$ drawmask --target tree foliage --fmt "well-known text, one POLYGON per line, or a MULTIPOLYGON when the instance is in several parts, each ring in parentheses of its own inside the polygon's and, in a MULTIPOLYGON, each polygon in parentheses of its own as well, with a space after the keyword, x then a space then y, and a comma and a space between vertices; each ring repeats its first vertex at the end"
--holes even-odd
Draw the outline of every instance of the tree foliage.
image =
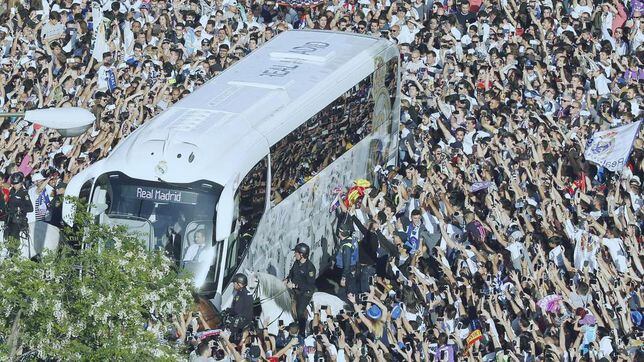
MULTIPOLYGON (((165 316, 171 313, 179 313, 191 308, 191 279, 189 275, 178 274, 172 267, 173 262, 160 251, 147 251, 137 238, 122 228, 94 224, 90 213, 80 211, 75 214, 75 228, 66 228, 61 232, 67 240, 82 240, 82 248, 72 248, 63 242, 57 251, 44 252, 39 262, 15 256, 0 259, 0 361, 27 354, 40 358, 63 360, 175 360, 177 351, 157 336, 143 329, 149 315, 165 316)), ((77 204, 76 210, 86 210, 83 205, 77 204)))

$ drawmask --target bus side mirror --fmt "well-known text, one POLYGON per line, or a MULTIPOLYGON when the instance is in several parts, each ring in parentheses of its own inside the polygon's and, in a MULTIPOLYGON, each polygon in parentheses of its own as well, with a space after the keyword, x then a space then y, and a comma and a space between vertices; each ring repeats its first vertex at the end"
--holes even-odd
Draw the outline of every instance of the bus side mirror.
MULTIPOLYGON (((65 192, 65 196, 71 196, 79 198, 82 198, 81 194, 81 190, 86 186, 87 191, 91 191, 92 179, 91 177, 89 178, 84 177, 84 170, 76 176, 72 178, 66 187, 65 192), (87 185, 84 184, 88 183, 87 185)), ((63 201, 62 210, 62 218, 65 223, 70 226, 73 226, 74 222, 75 215, 76 209, 76 204, 65 198, 63 201)), ((87 202, 89 200, 83 200, 87 202)), ((87 198, 89 197, 87 194, 87 198)))
POLYGON ((234 215, 234 190, 233 183, 228 183, 224 188, 221 194, 217 206, 216 235, 216 240, 219 241, 227 239, 230 235, 232 231, 232 226, 234 215))

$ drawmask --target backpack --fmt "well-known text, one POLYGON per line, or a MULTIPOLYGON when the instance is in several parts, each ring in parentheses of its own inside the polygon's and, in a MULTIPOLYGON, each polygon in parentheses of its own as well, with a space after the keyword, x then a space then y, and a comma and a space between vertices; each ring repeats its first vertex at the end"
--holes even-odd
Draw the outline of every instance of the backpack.
POLYGON ((352 251, 350 262, 350 266, 354 266, 357 265, 358 259, 358 247, 357 242, 353 239, 345 239, 343 245, 342 243, 336 255, 336 266, 342 269, 344 268, 342 254, 343 248, 350 247, 352 251))

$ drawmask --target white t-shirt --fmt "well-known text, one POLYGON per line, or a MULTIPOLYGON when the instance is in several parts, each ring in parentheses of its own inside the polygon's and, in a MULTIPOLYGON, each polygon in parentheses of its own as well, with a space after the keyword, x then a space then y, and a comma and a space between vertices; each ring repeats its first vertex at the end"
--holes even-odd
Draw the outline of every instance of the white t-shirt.
POLYGON ((414 40, 415 36, 418 32, 419 31, 416 27, 413 31, 405 24, 401 24, 403 25, 400 25, 400 32, 397 38, 400 44, 401 43, 412 43, 414 40))
POLYGON ((101 65, 98 70, 97 86, 99 91, 106 91, 109 87, 109 70, 113 67, 109 66, 101 65))
POLYGON ((563 258, 564 256, 564 250, 563 246, 559 245, 558 246, 552 249, 549 253, 549 260, 553 261, 558 267, 563 267, 565 266, 563 258))
MULTIPOLYGON (((36 203, 40 194, 37 193, 37 189, 35 185, 28 190, 28 192, 34 211, 27 213, 27 217, 28 223, 32 223, 36 221, 36 211, 37 207, 36 203)), ((53 188, 47 184, 44 189, 44 194, 48 195, 49 198, 51 202, 51 196, 49 196, 53 192, 53 188)), ((41 200, 39 213, 46 214, 47 206, 43 200, 41 200)))
MULTIPOLYGON (((215 362, 216 360, 212 357, 207 357, 197 356, 195 352, 194 354, 195 351, 192 351, 189 357, 189 362, 215 362)), ((230 361, 229 357, 228 360, 225 359, 220 361, 229 361, 230 361)))
POLYGON ((604 357, 609 358, 610 355, 613 351, 612 342, 611 337, 607 336, 604 336, 599 342, 599 353, 597 357, 597 358, 601 358, 604 357))
POLYGON ((315 348, 316 342, 315 338, 313 335, 309 335, 306 339, 305 337, 304 344, 306 349, 305 353, 306 357, 307 362, 314 362, 315 350, 317 349, 315 348))
POLYGON ((586 308, 592 301, 592 297, 588 294, 584 295, 580 295, 575 292, 574 292, 570 294, 569 301, 571 306, 576 309, 577 308, 586 308))
POLYGON ((584 13, 592 14, 593 10, 591 6, 587 6, 577 5, 572 8, 572 11, 570 15, 575 19, 577 19, 584 13))
POLYGON ((516 260, 521 258, 522 256, 522 252, 524 248, 522 243, 520 242, 513 242, 506 247, 507 250, 510 251, 512 260, 516 260))
POLYGON ((604 96, 610 94, 610 87, 609 89, 610 82, 603 72, 598 75, 600 76, 595 77, 595 87, 599 96, 604 96))
POLYGON ((596 258, 596 254, 598 251, 600 246, 596 236, 591 234, 584 230, 582 230, 573 226, 570 220, 566 220, 564 224, 567 236, 573 241, 575 241, 574 258, 574 267, 579 270, 582 270, 585 262, 588 262, 588 265, 591 271, 597 269, 598 265, 596 258), (582 240, 585 236, 587 244, 582 247, 582 240))
POLYGON ((627 269, 627 263, 626 254, 623 248, 623 241, 619 238, 602 238, 601 243, 608 248, 609 253, 616 267, 619 272, 625 273, 627 269))
POLYGON ((65 25, 64 25, 60 22, 59 21, 56 25, 52 25, 49 21, 41 28, 41 39, 45 39, 61 35, 65 32, 65 25))

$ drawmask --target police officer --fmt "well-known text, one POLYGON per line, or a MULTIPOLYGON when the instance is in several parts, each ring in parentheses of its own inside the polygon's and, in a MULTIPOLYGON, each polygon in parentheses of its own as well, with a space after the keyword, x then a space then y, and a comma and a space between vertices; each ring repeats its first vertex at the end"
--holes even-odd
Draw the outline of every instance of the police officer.
POLYGON ((0 172, 0 230, 4 230, 4 223, 6 220, 6 201, 7 201, 6 197, 8 197, 9 188, 7 186, 6 188, 5 180, 5 176, 4 174, 0 172))
POLYGON ((248 279, 245 274, 238 273, 234 275, 232 280, 234 292, 233 297, 233 302, 227 310, 228 316, 226 320, 226 326, 230 331, 230 340, 234 343, 240 343, 244 330, 253 319, 253 298, 245 287, 248 285, 248 279))
POLYGON ((300 335, 304 336, 308 314, 306 308, 310 301, 315 290, 315 285, 316 269, 312 262, 308 260, 310 253, 310 247, 304 243, 298 243, 293 250, 295 261, 290 271, 286 280, 286 285, 293 293, 296 306, 296 313, 299 326, 299 331, 300 335))
POLYGON ((340 248, 336 257, 336 265, 341 271, 340 287, 344 288, 346 294, 351 293, 356 294, 356 269, 358 250, 356 243, 352 237, 350 231, 345 229, 340 229, 339 232, 340 243, 340 248))
POLYGON ((253 299, 247 288, 247 277, 241 273, 236 273, 232 279, 234 291, 233 301, 231 307, 231 314, 237 316, 241 317, 248 321, 253 320, 253 299))
POLYGON ((11 188, 9 194, 9 199, 6 206, 7 214, 6 229, 5 227, 4 237, 6 241, 9 238, 14 238, 19 239, 22 232, 28 232, 27 213, 33 211, 33 206, 27 191, 24 187, 23 183, 24 179, 22 172, 15 172, 10 178, 11 188))

